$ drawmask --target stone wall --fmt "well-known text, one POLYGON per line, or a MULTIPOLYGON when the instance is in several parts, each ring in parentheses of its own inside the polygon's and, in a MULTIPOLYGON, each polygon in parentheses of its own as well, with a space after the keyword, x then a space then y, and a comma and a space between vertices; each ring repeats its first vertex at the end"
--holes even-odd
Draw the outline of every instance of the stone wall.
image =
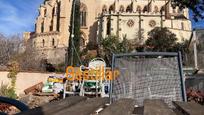
MULTIPOLYGON (((16 83, 16 92, 19 97, 20 94, 24 94, 24 90, 29 87, 34 85, 40 82, 44 82, 44 84, 47 80, 47 78, 51 75, 53 75, 60 76, 64 74, 47 73, 34 73, 24 72, 20 72, 19 74, 18 72, 16 83)), ((10 80, 7 76, 9 72, 5 72, 7 71, 3 72, 0 72, 0 83, 9 84, 10 84, 10 80)))

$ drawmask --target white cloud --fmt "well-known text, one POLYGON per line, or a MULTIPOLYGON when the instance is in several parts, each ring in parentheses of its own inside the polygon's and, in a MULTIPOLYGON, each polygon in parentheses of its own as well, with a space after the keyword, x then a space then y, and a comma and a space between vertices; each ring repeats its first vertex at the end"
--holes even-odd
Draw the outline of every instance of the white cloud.
MULTIPOLYGON (((35 16, 37 12, 36 12, 37 7, 35 6, 29 5, 25 6, 26 4, 23 5, 19 7, 15 6, 11 3, 5 1, 0 0, 0 32, 7 35, 12 34, 21 33, 25 31, 32 31, 34 26, 34 22, 35 16), (36 8, 32 8, 35 7, 36 7, 36 8), (31 9, 33 10, 28 10, 31 9)), ((25 2, 26 1, 22 0, 21 2, 25 2)), ((19 0, 18 2, 20 2, 19 0)))

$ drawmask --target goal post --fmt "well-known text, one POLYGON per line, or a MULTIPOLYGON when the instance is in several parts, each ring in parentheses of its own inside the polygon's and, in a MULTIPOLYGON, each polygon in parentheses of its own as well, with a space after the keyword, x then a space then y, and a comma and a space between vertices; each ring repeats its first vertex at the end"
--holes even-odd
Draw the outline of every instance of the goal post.
POLYGON ((136 52, 138 53, 115 54, 113 54, 112 61, 112 72, 116 69, 120 71, 120 75, 116 79, 111 81, 110 86, 110 103, 121 98, 132 98, 136 100, 139 106, 143 106, 143 101, 146 99, 162 99, 170 106, 172 106, 172 101, 186 101, 186 95, 185 86, 182 67, 182 57, 180 52, 136 52))

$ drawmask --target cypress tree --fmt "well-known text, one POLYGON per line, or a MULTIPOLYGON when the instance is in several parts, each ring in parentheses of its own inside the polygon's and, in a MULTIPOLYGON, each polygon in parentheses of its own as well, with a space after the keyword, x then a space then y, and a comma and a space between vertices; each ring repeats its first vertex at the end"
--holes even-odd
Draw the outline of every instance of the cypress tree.
POLYGON ((72 36, 70 33, 69 40, 68 55, 68 65, 77 66, 78 65, 80 64, 79 57, 76 55, 79 55, 80 49, 80 40, 81 36, 80 27, 80 0, 73 0, 72 3, 72 9, 71 18, 70 16, 71 20, 70 25, 69 32, 72 33, 72 28, 73 24, 72 26, 73 20, 74 22, 74 36, 72 40, 72 36), (73 19, 73 10, 74 11, 74 21, 73 19), (73 59, 73 65, 72 64, 72 57, 73 59), (72 51, 73 53, 73 58, 72 56, 72 51), (75 8, 74 10, 74 6, 75 4, 75 8))

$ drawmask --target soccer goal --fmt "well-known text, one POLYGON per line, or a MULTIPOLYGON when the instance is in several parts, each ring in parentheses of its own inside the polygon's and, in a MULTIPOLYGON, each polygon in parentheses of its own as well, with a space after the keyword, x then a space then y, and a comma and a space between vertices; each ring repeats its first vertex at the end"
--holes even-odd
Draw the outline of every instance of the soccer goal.
POLYGON ((120 74, 116 79, 111 81, 110 90, 110 103, 121 98, 132 98, 136 100, 136 102, 139 106, 143 106, 143 101, 146 99, 161 99, 165 101, 169 106, 172 106, 172 101, 186 101, 185 87, 182 68, 182 62, 181 53, 155 52, 146 52, 142 53, 119 54, 113 55, 112 62, 112 72, 116 69, 119 70, 120 74))

